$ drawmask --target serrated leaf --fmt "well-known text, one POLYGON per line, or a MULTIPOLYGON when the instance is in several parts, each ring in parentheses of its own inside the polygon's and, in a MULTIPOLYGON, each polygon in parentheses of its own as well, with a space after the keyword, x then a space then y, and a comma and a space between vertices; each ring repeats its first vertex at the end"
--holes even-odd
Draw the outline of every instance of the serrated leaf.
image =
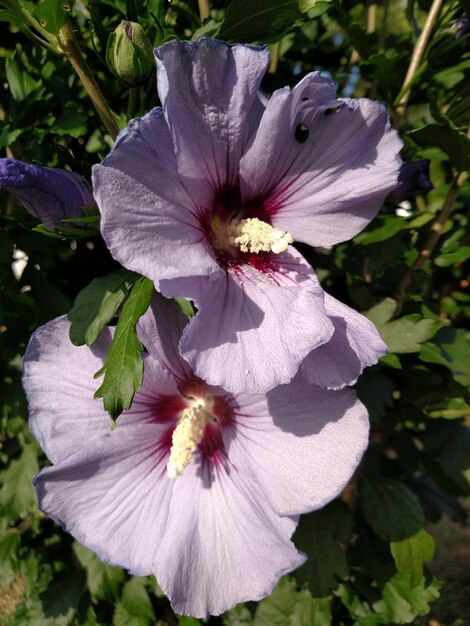
MULTIPOLYGON (((181 616, 178 622, 178 626, 202 626, 202 622, 199 620, 195 618, 186 616, 181 616)), ((241 624, 238 625, 241 626, 241 624)))
POLYGON ((442 322, 436 322, 429 319, 424 319, 418 314, 411 314, 400 318, 382 325, 378 325, 379 333, 391 352, 402 354, 415 352, 419 352, 422 344, 432 338, 442 326, 442 322))
POLYGON ((248 42, 266 39, 281 35, 284 30, 302 16, 297 0, 280 0, 276 2, 269 0, 232 0, 228 6, 217 37, 224 40, 242 42, 248 42))
POLYGON ((234 621, 225 621, 226 626, 246 626, 250 625, 257 626, 330 626, 331 620, 331 597, 325 598, 314 598, 307 589, 297 590, 293 580, 285 576, 279 583, 270 596, 260 602, 253 622, 248 620, 247 612, 245 613, 246 619, 240 622, 234 621))
POLYGON ((95 393, 95 398, 103 398, 105 409, 114 421, 121 412, 130 408, 135 392, 140 389, 143 379, 143 361, 141 355, 143 347, 138 338, 135 329, 138 320, 149 307, 153 292, 153 283, 149 279, 141 278, 134 283, 128 298, 124 304, 104 366, 95 374, 95 378, 104 374, 103 383, 95 393))
POLYGON ((95 554, 77 542, 73 542, 73 550, 80 563, 86 571, 87 584, 91 597, 94 602, 98 602, 101 600, 106 600, 110 602, 114 602, 118 599, 120 588, 126 577, 124 570, 120 568, 108 565, 99 560, 95 554))
POLYGON ((232 609, 222 615, 222 619, 224 626, 252 626, 254 617, 248 608, 243 604, 239 604, 232 609))
POLYGON ((470 333, 464 329, 442 328, 431 341, 422 346, 419 357, 423 361, 443 365, 450 370, 455 380, 466 387, 470 388, 470 333))
POLYGON ((317 9, 315 15, 319 15, 328 9, 328 7, 331 3, 331 0, 297 0, 299 8, 302 13, 305 13, 313 9, 317 9))
POLYGON ((351 515, 346 505, 339 501, 334 501, 321 510, 302 516, 293 537, 296 547, 309 557, 307 562, 294 573, 299 584, 307 584, 310 591, 314 597, 324 597, 330 594, 336 587, 338 583, 337 577, 344 577, 348 575, 348 567, 345 555, 339 544, 344 544, 348 542, 351 531, 351 515))
POLYGON ((78 294, 73 307, 67 316, 71 322, 70 331, 70 338, 74 345, 90 345, 94 343, 105 325, 111 321, 128 293, 132 284, 138 279, 139 275, 130 271, 122 269, 111 274, 95 279, 78 294))
POLYGON ((27 444, 24 448, 20 457, 12 461, 8 467, 0 476, 2 487, 0 491, 0 512, 2 517, 12 522, 24 517, 29 513, 37 508, 37 504, 36 497, 32 481, 33 477, 39 470, 35 445, 27 444))
POLYGON ((423 529, 422 529, 414 535, 406 539, 395 542, 391 542, 390 547, 398 571, 407 573, 410 578, 410 586, 414 587, 418 585, 422 579, 424 562, 432 560, 435 550, 435 543, 433 537, 423 529))
POLYGON ((418 532, 424 526, 424 517, 422 509, 418 500, 414 493, 402 482, 388 477, 380 477, 374 478, 370 477, 361 481, 360 500, 363 513, 367 522, 378 536, 387 541, 399 541, 409 538, 418 532))
POLYGON ((0 586, 5 586, 14 578, 18 569, 19 560, 20 534, 18 533, 8 533, 0 537, 0 586))
POLYGON ((403 572, 399 572, 383 586, 382 593, 382 599, 376 602, 372 605, 375 611, 385 619, 384 624, 406 624, 410 623, 417 617, 427 614, 429 610, 429 603, 439 597, 439 593, 440 583, 434 579, 427 585, 423 578, 418 585, 411 587, 409 576, 403 572))

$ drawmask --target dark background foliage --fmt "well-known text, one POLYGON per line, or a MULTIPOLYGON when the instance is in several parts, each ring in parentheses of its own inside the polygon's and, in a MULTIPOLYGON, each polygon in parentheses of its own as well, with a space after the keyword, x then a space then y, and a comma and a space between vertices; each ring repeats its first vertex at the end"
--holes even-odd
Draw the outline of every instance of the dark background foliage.
MULTIPOLYGON (((408 624, 427 613, 441 586, 427 568, 434 555, 433 524, 445 516, 463 525, 467 522, 463 499, 470 495, 470 393, 469 190, 467 172, 469 155, 470 71, 469 34, 458 31, 454 22, 469 13, 469 1, 385 0, 375 3, 340 0, 239 0, 211 2, 211 15, 201 24, 207 5, 195 0, 86 0, 70 5, 57 0, 0 0, 0 155, 75 170, 88 180, 91 166, 105 157, 113 142, 113 129, 104 125, 68 59, 72 56, 62 38, 70 25, 118 126, 158 104, 153 74, 140 86, 127 87, 112 73, 106 61, 106 41, 123 18, 139 22, 155 47, 173 36, 189 39, 205 34, 233 41, 269 43, 273 60, 262 87, 269 93, 317 69, 336 80, 339 96, 376 98, 385 101, 404 142, 404 160, 430 159, 433 191, 400 204, 388 199, 376 220, 353 240, 330 249, 300 249, 317 271, 327 291, 373 319, 391 351, 361 377, 356 388, 371 415, 372 429, 369 449, 343 496, 320 511, 303 517, 293 540, 311 557, 305 566, 279 583, 271 598, 241 606, 207 623, 228 626, 303 626, 408 624), (406 76, 419 37, 437 5, 441 5, 410 83, 406 76)), ((94 279, 118 270, 98 234, 76 238, 49 235, 33 230, 37 223, 13 198, 0 189, 0 345, 1 362, 0 507, 0 622, 1 626, 136 625, 196 626, 200 620, 175 616, 153 578, 131 577, 121 570, 106 566, 37 510, 31 478, 46 461, 27 428, 27 409, 21 388, 21 357, 32 331, 50 318, 69 312, 78 293, 94 279)), ((102 292, 117 280, 105 278, 81 295, 82 334, 90 323, 105 323, 102 292)), ((120 389, 110 389, 108 400, 112 405, 120 389)), ((130 291, 124 289, 114 312, 130 291)))

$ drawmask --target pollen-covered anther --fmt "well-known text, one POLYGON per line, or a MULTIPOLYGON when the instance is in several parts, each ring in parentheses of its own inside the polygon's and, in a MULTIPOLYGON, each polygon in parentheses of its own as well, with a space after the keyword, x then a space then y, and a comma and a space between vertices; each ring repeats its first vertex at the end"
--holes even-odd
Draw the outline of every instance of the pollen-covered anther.
POLYGON ((168 477, 173 479, 180 475, 189 464, 192 456, 197 447, 201 441, 204 433, 204 429, 208 418, 208 413, 205 405, 205 401, 196 401, 193 406, 186 409, 182 412, 177 425, 172 436, 172 445, 170 451, 170 456, 167 465, 167 473, 168 477))
POLYGON ((238 247, 243 252, 257 253, 262 252, 271 252, 278 254, 286 250, 293 241, 291 234, 273 226, 257 218, 248 218, 238 222, 234 222, 230 225, 228 235, 228 240, 231 245, 238 247))

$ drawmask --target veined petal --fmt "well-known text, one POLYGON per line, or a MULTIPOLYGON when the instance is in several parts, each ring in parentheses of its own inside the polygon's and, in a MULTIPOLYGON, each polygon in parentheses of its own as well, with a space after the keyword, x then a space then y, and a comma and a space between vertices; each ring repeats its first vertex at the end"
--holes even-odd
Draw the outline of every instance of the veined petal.
POLYGON ((179 354, 179 344, 183 331, 189 321, 182 313, 176 302, 156 294, 153 298, 151 305, 147 311, 139 320, 137 329, 139 337, 149 354, 170 371, 178 381, 188 380, 193 374, 188 364, 179 354))
POLYGON ((43 469, 35 478, 35 482, 40 510, 59 523, 81 543, 97 553, 103 561, 125 568, 136 575, 147 575, 153 572, 154 557, 158 547, 158 539, 164 533, 173 484, 166 476, 166 467, 158 448, 163 426, 156 424, 135 424, 130 429, 119 423, 113 431, 94 439, 89 438, 82 441, 81 447, 75 446, 76 452, 57 462, 54 466, 43 469))
POLYGON ((165 532, 155 557, 155 574, 163 590, 171 599, 174 612, 202 618, 219 614, 240 602, 260 599, 270 593, 281 576, 301 565, 306 558, 294 548, 290 540, 298 518, 280 517, 275 514, 258 485, 256 479, 228 461, 227 467, 219 469, 208 485, 203 483, 196 464, 191 465, 180 478, 176 479, 165 532))
POLYGON ((121 264, 154 280, 191 275, 206 275, 219 270, 212 251, 200 226, 198 215, 198 206, 188 193, 178 176, 176 159, 172 140, 161 109, 155 109, 139 120, 133 120, 128 129, 102 164, 93 166, 93 182, 95 196, 102 215, 101 230, 106 243, 112 254, 121 264))
POLYGON ((184 184, 201 208, 211 209, 215 192, 237 184, 239 162, 253 129, 252 114, 258 120, 259 101, 258 92, 260 83, 269 62, 268 49, 254 46, 240 45, 231 46, 223 42, 207 38, 190 43, 173 40, 155 50, 158 72, 157 85, 168 123, 174 137, 179 175, 184 184))
POLYGON ((300 375, 288 385, 282 385, 269 392, 266 396, 237 396, 240 408, 236 413, 236 436, 227 444, 234 464, 255 476, 275 511, 281 515, 287 515, 300 511, 305 512, 321 508, 338 495, 343 489, 355 470, 368 443, 368 416, 366 408, 358 401, 354 392, 349 389, 334 392, 325 390, 305 382, 300 375))
MULTIPOLYGON (((69 338, 70 323, 65 315, 41 327, 33 334, 24 356, 23 385, 28 399, 31 430, 50 460, 54 462, 71 454, 79 447, 87 445, 89 441, 111 433, 112 423, 103 407, 102 399, 92 399, 101 382, 94 379, 94 374, 102 367, 112 339, 112 330, 106 327, 92 347, 85 346, 77 347, 72 344, 69 338)), ((157 361, 149 360, 144 354, 144 381, 142 389, 137 395, 130 411, 123 414, 119 419, 119 424, 124 423, 128 427, 138 421, 151 421, 157 394, 178 394, 175 382, 157 361), (142 414, 142 404, 147 405, 146 412, 142 414), (149 401, 144 400, 150 396, 149 401)))
POLYGON ((376 364, 379 358, 387 353, 388 348, 381 338, 373 323, 365 317, 351 308, 325 293, 325 306, 327 313, 335 328, 332 338, 326 343, 311 352, 303 361, 301 367, 302 374, 308 381, 329 389, 338 389, 355 383, 365 367, 376 364))
POLYGON ((53 461, 69 454, 76 449, 78 441, 98 436, 110 431, 112 423, 103 408, 102 401, 93 399, 93 395, 99 385, 99 381, 94 380, 93 376, 103 365, 112 337, 111 329, 105 329, 92 348, 87 346, 77 347, 72 344, 69 338, 70 323, 65 315, 45 324, 34 333, 27 348, 23 361, 23 383, 29 404, 30 428, 48 457, 53 461))
POLYGON ((328 246, 351 238, 367 225, 377 212, 388 194, 396 187, 401 164, 398 154, 402 145, 397 133, 390 126, 385 105, 366 99, 335 99, 333 84, 316 72, 307 76, 291 91, 286 88, 275 92, 267 106, 254 141, 241 160, 240 167, 241 190, 244 203, 263 197, 263 210, 271 217, 273 225, 291 233, 295 240, 318 246, 328 246))
POLYGON ((177 295, 193 299, 199 308, 198 312, 185 329, 180 344, 180 352, 190 365, 195 374, 212 385, 219 385, 228 391, 261 393, 290 381, 296 373, 301 361, 312 349, 330 340, 334 329, 324 310, 322 289, 312 269, 296 250, 291 247, 287 251, 276 256, 272 271, 264 272, 247 265, 235 270, 228 270, 223 278, 215 280, 208 279, 171 281, 161 281, 160 288, 169 297, 177 295))

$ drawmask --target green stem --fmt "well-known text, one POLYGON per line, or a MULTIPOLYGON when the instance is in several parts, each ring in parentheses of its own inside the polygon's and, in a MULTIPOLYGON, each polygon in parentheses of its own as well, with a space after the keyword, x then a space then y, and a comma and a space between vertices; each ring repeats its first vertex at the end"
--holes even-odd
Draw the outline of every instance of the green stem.
POLYGON ((433 0, 433 2, 420 35, 415 45, 408 70, 403 83, 400 93, 400 97, 396 105, 395 116, 395 122, 398 127, 405 116, 407 107, 411 93, 411 87, 418 72, 424 53, 444 0, 433 0))
POLYGON ((59 30, 59 38, 62 51, 73 67, 83 85, 109 134, 114 141, 119 131, 119 129, 95 79, 87 64, 76 39, 70 22, 69 21, 59 30))
POLYGON ((135 116, 139 112, 136 109, 139 103, 140 87, 134 88, 131 87, 129 90, 129 95, 127 111, 127 118, 130 119, 135 116))

